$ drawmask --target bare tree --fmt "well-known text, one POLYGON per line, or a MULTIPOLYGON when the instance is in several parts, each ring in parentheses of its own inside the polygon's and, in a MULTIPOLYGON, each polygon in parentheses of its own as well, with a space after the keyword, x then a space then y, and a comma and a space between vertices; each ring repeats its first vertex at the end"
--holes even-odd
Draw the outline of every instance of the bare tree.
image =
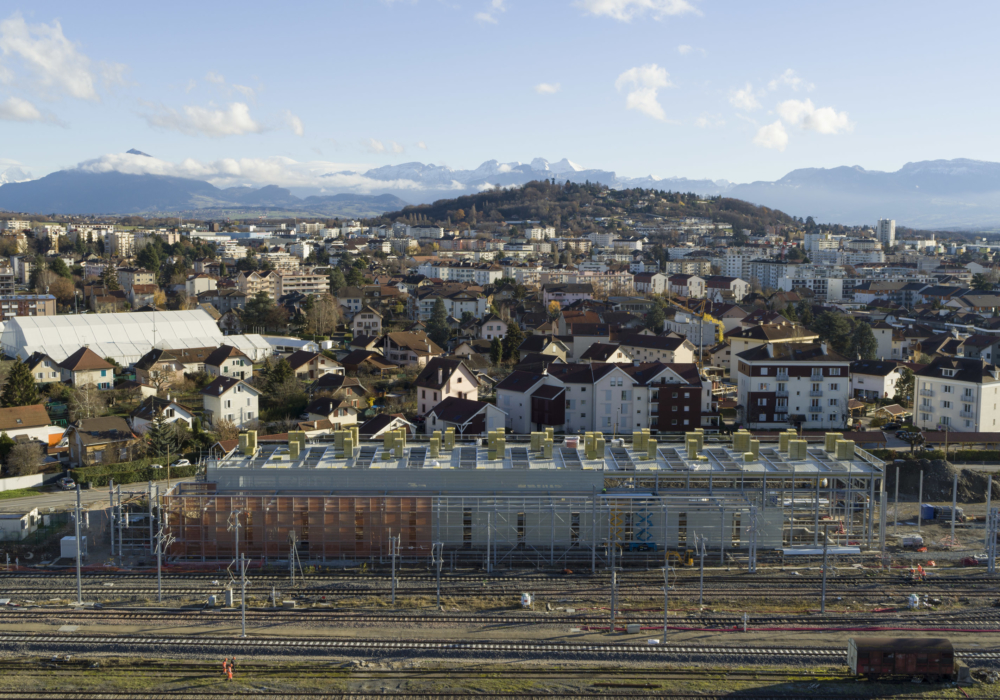
POLYGON ((239 430, 232 420, 224 419, 220 419, 213 422, 213 428, 219 440, 230 440, 237 439, 239 434, 239 430))
POLYGON ((338 301, 332 295, 326 294, 314 298, 312 306, 305 314, 307 334, 331 335, 342 320, 341 308, 338 301))
POLYGON ((41 447, 37 442, 24 442, 13 445, 7 459, 8 472, 16 476, 22 476, 34 474, 38 472, 44 459, 41 447))
POLYGON ((69 403, 71 417, 73 421, 103 416, 106 412, 106 400, 102 393, 95 384, 91 383, 78 387, 72 392, 69 403))

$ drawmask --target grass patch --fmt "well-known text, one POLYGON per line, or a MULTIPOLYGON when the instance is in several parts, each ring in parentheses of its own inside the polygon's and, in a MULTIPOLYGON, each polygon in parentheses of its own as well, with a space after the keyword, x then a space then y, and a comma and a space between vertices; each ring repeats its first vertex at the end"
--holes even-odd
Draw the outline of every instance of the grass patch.
POLYGON ((20 489, 13 489, 0 492, 0 500, 35 496, 44 494, 45 492, 37 488, 24 488, 20 489))

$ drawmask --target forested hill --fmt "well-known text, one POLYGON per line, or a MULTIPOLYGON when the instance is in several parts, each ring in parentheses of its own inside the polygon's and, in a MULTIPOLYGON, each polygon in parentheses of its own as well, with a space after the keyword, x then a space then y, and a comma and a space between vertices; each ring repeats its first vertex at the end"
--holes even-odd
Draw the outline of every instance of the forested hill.
POLYGON ((616 190, 594 183, 571 183, 557 184, 550 181, 535 181, 516 188, 493 189, 452 199, 439 200, 431 204, 409 206, 400 211, 387 213, 379 219, 384 223, 400 221, 471 227, 532 219, 577 234, 595 229, 595 219, 631 219, 637 222, 651 222, 658 218, 676 219, 686 217, 710 218, 719 223, 730 223, 735 230, 748 229, 756 233, 768 226, 793 227, 803 222, 780 211, 725 197, 702 198, 695 194, 635 188, 616 190))

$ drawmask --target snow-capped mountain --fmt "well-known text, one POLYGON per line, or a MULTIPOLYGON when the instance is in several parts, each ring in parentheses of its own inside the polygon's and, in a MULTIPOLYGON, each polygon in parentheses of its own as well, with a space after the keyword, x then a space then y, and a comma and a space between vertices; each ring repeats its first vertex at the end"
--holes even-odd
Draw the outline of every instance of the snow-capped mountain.
POLYGON ((30 173, 18 167, 9 167, 0 174, 0 185, 11 183, 24 182, 33 179, 30 173))

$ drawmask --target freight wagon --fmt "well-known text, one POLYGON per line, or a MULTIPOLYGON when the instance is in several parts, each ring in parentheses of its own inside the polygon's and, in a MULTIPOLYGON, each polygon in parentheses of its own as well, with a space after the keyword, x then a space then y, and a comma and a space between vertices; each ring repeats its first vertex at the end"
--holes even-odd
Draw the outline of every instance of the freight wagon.
POLYGON ((933 681, 945 678, 959 680, 959 666, 967 674, 969 669, 955 659, 952 643, 944 638, 863 637, 849 639, 848 650, 848 666, 854 674, 873 680, 888 676, 917 676, 933 681))

